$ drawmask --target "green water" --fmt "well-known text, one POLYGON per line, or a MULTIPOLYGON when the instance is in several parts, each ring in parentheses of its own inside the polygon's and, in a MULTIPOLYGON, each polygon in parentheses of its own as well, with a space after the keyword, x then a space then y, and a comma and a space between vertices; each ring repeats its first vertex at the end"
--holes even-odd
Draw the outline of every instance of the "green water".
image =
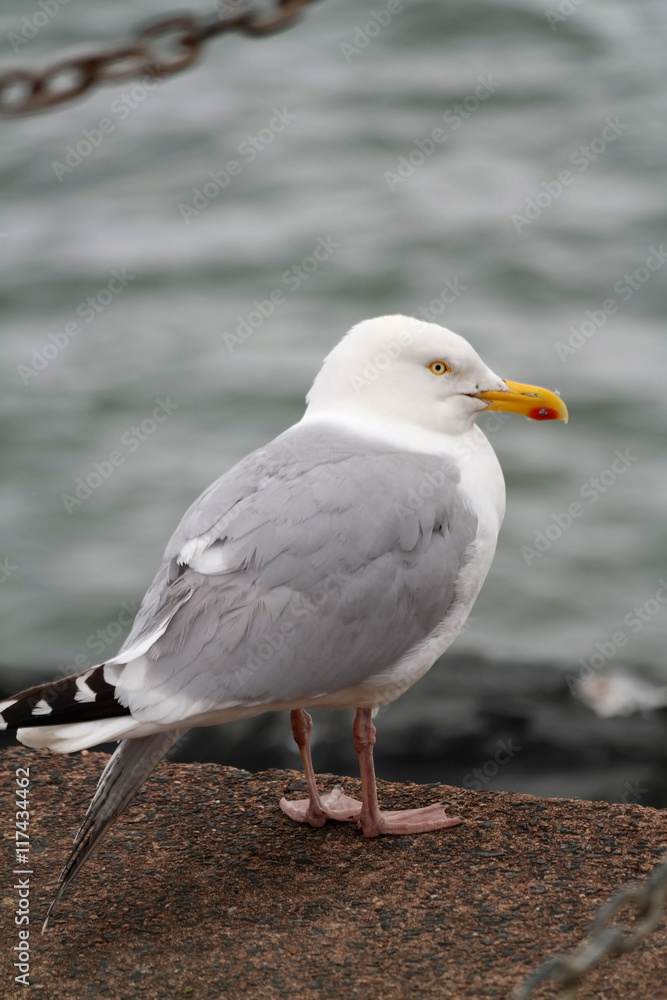
MULTIPOLYGON (((322 0, 289 32, 261 41, 236 37, 212 43, 197 68, 151 88, 116 85, 50 114, 3 123, 0 183, 2 481, 0 485, 2 661, 13 669, 91 663, 116 649, 179 517, 198 492, 235 461, 300 417, 306 391, 324 355, 352 323, 373 314, 424 311, 469 338, 492 367, 506 377, 560 389, 571 410, 570 425, 536 425, 518 418, 490 428, 508 480, 508 513, 494 566, 458 650, 572 667, 595 652, 597 643, 616 643, 611 660, 665 674, 666 609, 654 598, 667 574, 665 515, 665 219, 667 2, 587 0, 561 21, 546 16, 558 3, 463 0, 406 3, 387 20, 385 0, 371 6, 322 0), (95 471, 100 482, 80 504, 62 499, 95 471), (323 260, 304 264, 319 244, 323 260)), ((73 43, 122 41, 133 25, 170 5, 71 1, 14 55, 9 38, 33 7, 5 0, 0 18, 3 66, 42 64, 73 43)))

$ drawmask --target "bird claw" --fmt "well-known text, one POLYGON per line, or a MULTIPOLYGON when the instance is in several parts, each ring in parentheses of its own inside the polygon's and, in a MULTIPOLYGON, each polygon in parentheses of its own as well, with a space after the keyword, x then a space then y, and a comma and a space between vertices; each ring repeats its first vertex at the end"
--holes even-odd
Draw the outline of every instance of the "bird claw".
POLYGON ((332 791, 319 797, 319 801, 312 803, 310 799, 294 800, 281 799, 279 803, 281 810, 294 821, 302 823, 309 823, 312 827, 322 828, 328 820, 339 822, 353 822, 358 820, 361 813, 361 802, 344 794, 341 786, 337 785, 332 791))
POLYGON ((445 829, 460 825, 463 821, 461 817, 452 817, 447 815, 446 810, 447 803, 436 803, 426 807, 395 811, 380 811, 378 818, 372 816, 359 819, 358 824, 363 831, 365 837, 371 838, 383 835, 408 835, 445 829))
POLYGON ((322 828, 328 820, 339 822, 355 822, 367 838, 372 838, 382 835, 408 835, 450 828, 460 825, 463 821, 460 817, 448 816, 446 810, 448 803, 436 803, 426 807, 395 811, 380 811, 378 818, 362 816, 362 806, 360 802, 344 794, 341 786, 337 785, 332 791, 319 797, 319 802, 313 804, 310 799, 293 800, 281 799, 279 804, 282 811, 294 821, 308 824, 316 828, 322 828))

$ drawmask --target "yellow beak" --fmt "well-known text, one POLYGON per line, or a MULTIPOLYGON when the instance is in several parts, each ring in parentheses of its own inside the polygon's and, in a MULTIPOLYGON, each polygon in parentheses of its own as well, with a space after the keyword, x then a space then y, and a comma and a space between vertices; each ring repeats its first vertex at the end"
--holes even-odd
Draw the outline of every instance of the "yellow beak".
POLYGON ((545 420, 562 420, 567 424, 569 417, 568 411, 565 404, 557 394, 543 388, 509 381, 505 381, 509 391, 494 391, 478 393, 477 397, 489 403, 488 410, 512 412, 540 421, 545 420))

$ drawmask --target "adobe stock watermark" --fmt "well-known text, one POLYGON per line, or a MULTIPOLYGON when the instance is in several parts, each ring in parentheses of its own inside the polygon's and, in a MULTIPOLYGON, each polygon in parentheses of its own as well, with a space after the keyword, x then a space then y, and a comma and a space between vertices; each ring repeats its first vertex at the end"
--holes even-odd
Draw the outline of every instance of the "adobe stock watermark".
MULTIPOLYGON (((536 531, 531 545, 523 544, 520 551, 529 568, 558 542, 577 520, 584 516, 586 509, 580 502, 576 501, 569 504, 564 512, 552 513, 550 523, 542 530, 536 531)), ((592 477, 583 484, 579 492, 581 497, 588 501, 588 505, 594 505, 640 460, 638 456, 632 455, 629 448, 624 451, 618 450, 614 453, 614 459, 608 468, 604 469, 598 476, 592 477)))
POLYGON ((590 341, 606 324, 609 318, 614 315, 651 279, 652 275, 663 268, 667 262, 667 251, 662 243, 659 248, 650 247, 644 262, 631 273, 626 273, 613 283, 613 289, 617 297, 605 299, 600 308, 586 311, 585 318, 576 325, 571 325, 568 329, 571 335, 566 342, 558 341, 554 346, 557 354, 562 362, 566 363, 569 357, 576 353, 590 341))
MULTIPOLYGON (((71 320, 61 330, 49 333, 41 349, 33 348, 31 352, 31 364, 18 364, 17 371, 24 385, 28 385, 31 379, 36 378, 71 342, 82 333, 84 328, 78 320, 71 320)), ((93 296, 89 296, 77 305, 74 312, 88 326, 117 299, 137 276, 133 274, 128 274, 126 266, 119 269, 113 269, 111 280, 93 296)))
MULTIPOLYGON (((167 754, 172 754, 186 744, 190 738, 190 731, 181 731, 177 739, 172 742, 169 736, 165 734, 166 743, 149 744, 150 749, 141 757, 127 773, 128 777, 141 774, 143 780, 149 776, 167 754)), ((125 795, 125 786, 121 783, 109 791, 105 804, 109 809, 113 808, 117 802, 122 802, 125 795)), ((186 989, 183 995, 188 994, 186 989)), ((216 800, 216 804, 221 801, 216 800)))
POLYGON ((410 518, 423 507, 425 503, 434 497, 447 483, 452 484, 453 480, 444 471, 436 469, 425 473, 422 481, 417 488, 411 486, 405 498, 405 503, 394 502, 392 508, 394 513, 399 521, 403 521, 407 518, 410 518))
POLYGON ((400 0, 388 0, 385 6, 379 9, 372 9, 368 11, 369 19, 365 24, 355 26, 351 41, 343 41, 339 43, 340 50, 346 63, 350 64, 353 58, 361 54, 369 45, 372 40, 378 37, 383 30, 390 24, 395 15, 402 13, 406 8, 406 4, 400 0))
POLYGON ((382 343, 378 352, 366 362, 360 372, 351 376, 350 381, 357 394, 373 383, 379 377, 381 373, 389 368, 396 359, 400 357, 405 347, 413 342, 415 338, 423 331, 425 323, 416 328, 410 327, 402 330, 393 338, 382 343))
POLYGON ((335 241, 331 235, 317 237, 312 253, 296 264, 291 265, 281 276, 281 287, 274 288, 265 299, 253 301, 253 309, 244 317, 238 315, 235 333, 223 332, 223 339, 230 353, 234 352, 236 348, 244 344, 267 320, 273 316, 276 310, 287 302, 287 291, 294 293, 341 247, 341 243, 335 241))
POLYGON ((189 224, 201 214, 231 183, 233 178, 239 176, 246 167, 255 161, 259 154, 271 145, 277 136, 285 130, 298 116, 294 113, 288 112, 287 107, 273 109, 273 115, 269 122, 254 135, 249 135, 237 145, 237 153, 242 160, 231 159, 216 170, 209 171, 206 180, 199 186, 192 188, 192 199, 190 203, 182 202, 177 206, 184 223, 189 224))
POLYGON ((642 787, 638 780, 633 783, 627 782, 623 785, 624 791, 621 800, 624 804, 632 805, 633 804, 639 804, 645 796, 649 794, 650 790, 651 789, 642 787))
POLYGON ((320 581, 318 585, 307 592, 295 592, 278 620, 273 623, 271 629, 259 636, 245 655, 244 661, 233 666, 230 671, 229 695, 242 694, 244 687, 256 672, 261 670, 283 648, 290 637, 294 636, 311 616, 320 612, 322 607, 333 599, 338 601, 343 590, 350 580, 341 572, 335 570, 327 573, 320 581))
POLYGON ((62 7, 67 5, 71 0, 38 0, 36 9, 22 18, 20 27, 18 31, 8 32, 7 38, 15 54, 19 53, 23 47, 29 43, 36 35, 56 17, 62 7))
POLYGON ((415 315, 429 323, 433 323, 437 322, 437 318, 443 314, 446 310, 447 306, 451 305, 466 291, 471 287, 460 278, 445 278, 439 293, 436 297, 429 302, 427 306, 418 308, 415 315))
POLYGON ((30 772, 29 767, 18 767, 15 773, 15 816, 11 838, 15 843, 15 853, 14 862, 16 866, 12 873, 14 877, 12 889, 15 894, 16 906, 14 913, 15 936, 12 950, 14 959, 13 966, 17 971, 13 981, 29 987, 30 959, 30 878, 33 874, 30 858, 30 772))
POLYGON ((550 9, 545 12, 546 18, 553 32, 557 29, 558 25, 564 22, 576 12, 587 0, 562 0, 556 9, 550 9))
POLYGON ((78 508, 113 475, 117 468, 125 464, 128 455, 137 451, 145 441, 153 435, 160 425, 164 423, 181 406, 167 397, 163 400, 158 397, 155 401, 156 405, 151 414, 122 434, 119 441, 119 447, 115 448, 103 459, 92 463, 91 471, 76 479, 73 493, 62 493, 61 498, 68 513, 71 514, 78 508))
POLYGON ((484 448, 488 447, 487 436, 497 433, 507 422, 514 419, 513 413, 503 411, 495 411, 486 413, 482 411, 477 423, 477 429, 483 433, 470 435, 457 443, 454 450, 457 457, 464 459, 484 448))
POLYGON ((442 114, 442 121, 449 126, 450 132, 440 127, 436 127, 425 137, 414 141, 414 150, 397 158, 395 169, 385 171, 383 177, 391 192, 412 177, 417 170, 445 144, 452 132, 456 132, 479 108, 481 104, 488 100, 503 83, 490 75, 479 76, 477 85, 472 93, 465 97, 461 103, 457 103, 442 114))
POLYGON ((7 556, 2 560, 0 560, 0 585, 8 581, 18 569, 18 566, 13 564, 7 556))
POLYGON ((619 116, 605 118, 599 137, 595 137, 588 145, 582 145, 570 154, 569 161, 577 171, 577 175, 566 169, 561 171, 556 178, 542 182, 541 189, 532 196, 525 199, 523 213, 515 212, 509 218, 518 234, 535 221, 573 184, 577 177, 585 172, 607 149, 610 144, 614 142, 629 128, 628 124, 622 123, 619 116))
POLYGON ((477 617, 468 616, 462 625, 458 633, 458 637, 462 636, 472 628, 473 628, 478 621, 477 617))
MULTIPOLYGON (((86 641, 86 647, 99 656, 106 659, 109 647, 117 646, 117 640, 128 636, 140 604, 135 600, 121 602, 119 614, 102 628, 89 635, 86 641)), ((79 653, 68 664, 60 664, 57 668, 60 678, 39 687, 27 702, 27 707, 35 709, 40 702, 45 702, 47 706, 58 700, 71 683, 72 675, 94 667, 100 663, 99 659, 93 660, 85 653, 79 653)), ((40 714, 45 714, 40 707, 40 714)))
POLYGON ((164 80, 164 76, 154 71, 148 71, 144 76, 112 101, 110 108, 111 117, 107 116, 99 120, 96 125, 83 129, 80 134, 81 138, 66 146, 62 160, 52 160, 51 168, 60 183, 95 152, 102 144, 108 136, 116 132, 119 123, 124 122, 134 110, 142 104, 146 99, 164 80))
POLYGON ((577 675, 566 674, 565 679, 571 692, 578 696, 582 684, 588 683, 604 668, 615 659, 619 651, 627 647, 633 635, 637 635, 663 612, 667 606, 667 581, 660 579, 656 590, 652 597, 641 604, 637 604, 624 616, 623 623, 627 628, 617 630, 606 640, 597 642, 592 653, 578 661, 580 668, 577 675))
POLYGON ((213 6, 217 15, 220 20, 225 20, 232 16, 239 14, 248 8, 248 0, 215 0, 213 6))
POLYGON ((479 767, 473 768, 471 772, 465 775, 462 782, 463 786, 471 790, 480 790, 497 776, 501 769, 512 761, 522 748, 513 744, 512 738, 498 741, 496 753, 492 757, 479 767))
MULTIPOLYGON (((119 638, 124 638, 129 634, 137 612, 139 608, 139 602, 134 599, 121 602, 119 611, 116 617, 110 621, 103 627, 90 634, 85 641, 85 647, 96 655, 96 660, 91 659, 86 653, 78 653, 70 663, 58 665, 58 672, 67 677, 95 666, 103 658, 107 656, 109 649, 117 644, 119 638)), ((56 690, 54 697, 58 696, 56 690)))

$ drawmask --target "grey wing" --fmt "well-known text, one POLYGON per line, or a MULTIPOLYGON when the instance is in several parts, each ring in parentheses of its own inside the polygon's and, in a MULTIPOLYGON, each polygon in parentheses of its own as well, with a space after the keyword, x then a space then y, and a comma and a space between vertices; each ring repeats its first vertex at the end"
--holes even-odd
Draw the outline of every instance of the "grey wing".
POLYGON ((457 469, 444 459, 383 448, 345 433, 298 425, 224 475, 193 504, 168 545, 164 563, 144 601, 119 663, 115 696, 138 720, 172 724, 234 705, 295 701, 343 690, 390 666, 433 631, 453 600, 457 580, 477 531, 477 520, 459 486, 457 469))

